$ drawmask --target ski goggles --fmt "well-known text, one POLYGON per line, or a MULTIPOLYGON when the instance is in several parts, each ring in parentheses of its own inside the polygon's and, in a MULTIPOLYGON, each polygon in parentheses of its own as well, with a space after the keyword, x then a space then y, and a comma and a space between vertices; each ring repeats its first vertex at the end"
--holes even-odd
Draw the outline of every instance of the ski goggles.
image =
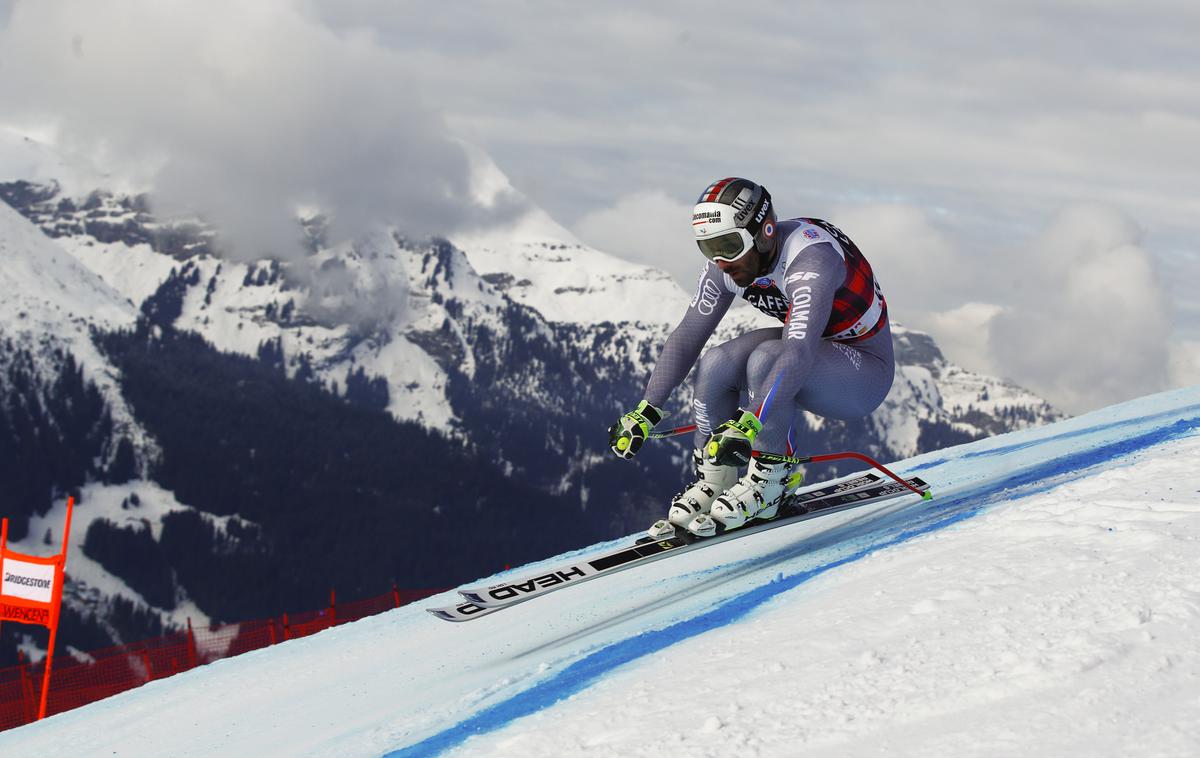
POLYGON ((753 235, 744 228, 739 228, 708 238, 696 240, 698 246, 705 257, 712 261, 734 262, 744 256, 755 244, 753 235))

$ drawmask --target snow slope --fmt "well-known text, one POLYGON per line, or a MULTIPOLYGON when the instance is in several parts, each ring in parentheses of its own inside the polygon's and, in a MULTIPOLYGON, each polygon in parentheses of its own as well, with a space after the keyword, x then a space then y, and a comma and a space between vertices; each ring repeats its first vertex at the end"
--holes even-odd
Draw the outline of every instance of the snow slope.
MULTIPOLYGON (((92 329, 115 329, 132 326, 138 310, 125 297, 102 281, 8 205, 0 201, 0 307, 0 336, 33 354, 44 377, 53 377, 61 364, 63 351, 73 355, 87 380, 97 385, 109 406, 116 429, 131 439, 140 448, 150 444, 120 394, 118 373, 96 347, 91 338, 92 329)), ((8 389, 0 383, 0 396, 8 389)))
POLYGON ((86 337, 87 327, 117 328, 131 324, 136 317, 136 307, 115 290, 107 286, 64 250, 6 204, 0 202, 0 284, 6 296, 0 301, 0 317, 11 332, 19 335, 24 332, 53 335, 71 342, 73 348, 86 337))
MULTIPOLYGON (((835 514, 696 551, 581 585, 463 625, 443 623, 413 606, 210 666, 0 735, 0 754, 143 755, 497 755, 997 755, 1196 755, 1200 748, 1200 502, 1200 392, 1200 387, 1157 395, 1062 422, 903 461, 896 467, 934 483, 933 502, 906 500, 835 514)), ((425 604, 452 602, 450 593, 425 604)))

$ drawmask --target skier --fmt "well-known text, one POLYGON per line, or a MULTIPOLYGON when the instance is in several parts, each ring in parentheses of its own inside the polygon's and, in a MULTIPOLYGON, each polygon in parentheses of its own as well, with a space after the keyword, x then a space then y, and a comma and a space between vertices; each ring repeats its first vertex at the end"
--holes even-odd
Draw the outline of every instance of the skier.
POLYGON ((609 429, 611 450, 621 458, 631 459, 663 417, 662 406, 698 360, 693 405, 696 428, 693 458, 696 480, 671 500, 668 521, 701 537, 716 534, 718 520, 726 529, 738 528, 751 520, 772 518, 789 489, 796 487, 792 471, 794 417, 801 409, 829 419, 852 420, 870 414, 886 397, 894 377, 893 347, 885 300, 868 260, 840 229, 821 219, 795 218, 779 222, 767 189, 743 178, 727 178, 712 183, 698 198, 692 221, 695 238, 706 262, 694 297, 683 318, 668 339, 648 381, 642 401, 609 429), (699 354, 736 296, 740 295, 757 309, 782 321, 784 326, 753 330, 699 354), (748 397, 747 409, 738 407, 743 391, 748 397), (747 473, 738 479, 740 465, 748 465, 747 473))

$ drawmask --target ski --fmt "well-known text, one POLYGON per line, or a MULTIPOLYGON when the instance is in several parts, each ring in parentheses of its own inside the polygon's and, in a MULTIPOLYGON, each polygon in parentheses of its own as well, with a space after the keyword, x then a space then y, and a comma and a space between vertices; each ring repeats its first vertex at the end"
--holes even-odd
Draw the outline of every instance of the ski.
POLYGON ((798 520, 816 511, 827 512, 836 508, 859 505, 904 494, 909 491, 898 483, 878 484, 881 478, 871 472, 846 482, 794 493, 785 500, 776 516, 768 520, 753 521, 747 526, 727 531, 719 526, 716 535, 702 538, 682 529, 659 537, 639 536, 633 545, 549 573, 479 589, 463 589, 459 591, 466 601, 485 607, 502 606, 546 593, 568 583, 576 583, 602 573, 611 573, 616 567, 625 568, 633 562, 642 562, 670 551, 681 552, 683 548, 719 542, 732 537, 744 536, 798 520))
POLYGON ((862 475, 846 481, 835 484, 822 485, 815 489, 808 489, 795 492, 788 497, 785 504, 806 503, 810 501, 834 495, 865 488, 880 482, 881 478, 878 474, 871 472, 862 475))
MULTIPOLYGON (((872 471, 849 480, 833 484, 811 486, 807 489, 792 493, 781 506, 779 513, 769 521, 773 522, 789 515, 799 515, 801 510, 816 510, 810 506, 814 501, 834 495, 865 489, 880 482, 882 478, 872 471)), ((502 589, 507 586, 524 587, 534 586, 545 589, 583 577, 576 571, 523 578, 516 581, 492 585, 486 588, 458 590, 465 600, 486 607, 505 605, 519 595, 506 592, 502 589)), ((713 539, 700 537, 681 530, 678 535, 671 533, 655 537, 643 535, 636 538, 635 545, 644 545, 676 538, 692 542, 713 539)), ((768 520, 761 520, 739 530, 743 534, 751 533, 768 520)), ((615 549, 614 554, 625 554, 629 547, 615 549)), ((605 555, 593 560, 604 561, 605 555)), ((724 533, 722 527, 716 536, 724 533)))
MULTIPOLYGON (((835 512, 879 502, 910 494, 911 490, 896 482, 879 483, 879 476, 867 474, 853 480, 792 495, 781 506, 777 515, 769 520, 753 522, 739 529, 722 531, 711 537, 701 538, 679 529, 674 535, 656 540, 644 536, 630 545, 531 577, 486 588, 459 590, 465 601, 457 605, 425 609, 442 620, 457 622, 472 620, 518 604, 561 588, 657 560, 671 554, 676 554, 835 512)), ((924 493, 930 486, 916 476, 906 481, 924 493)))

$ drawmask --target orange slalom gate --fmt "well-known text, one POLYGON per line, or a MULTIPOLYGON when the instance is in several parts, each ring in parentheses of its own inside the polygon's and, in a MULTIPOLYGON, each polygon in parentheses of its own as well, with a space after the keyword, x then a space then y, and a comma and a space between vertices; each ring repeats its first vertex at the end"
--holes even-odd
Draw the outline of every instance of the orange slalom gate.
POLYGON ((65 565, 74 503, 74 498, 69 496, 61 551, 57 556, 45 557, 31 556, 7 550, 8 519, 4 518, 0 524, 0 622, 10 621, 47 626, 50 631, 40 701, 37 716, 39 720, 45 717, 48 693, 61 604, 65 565))

